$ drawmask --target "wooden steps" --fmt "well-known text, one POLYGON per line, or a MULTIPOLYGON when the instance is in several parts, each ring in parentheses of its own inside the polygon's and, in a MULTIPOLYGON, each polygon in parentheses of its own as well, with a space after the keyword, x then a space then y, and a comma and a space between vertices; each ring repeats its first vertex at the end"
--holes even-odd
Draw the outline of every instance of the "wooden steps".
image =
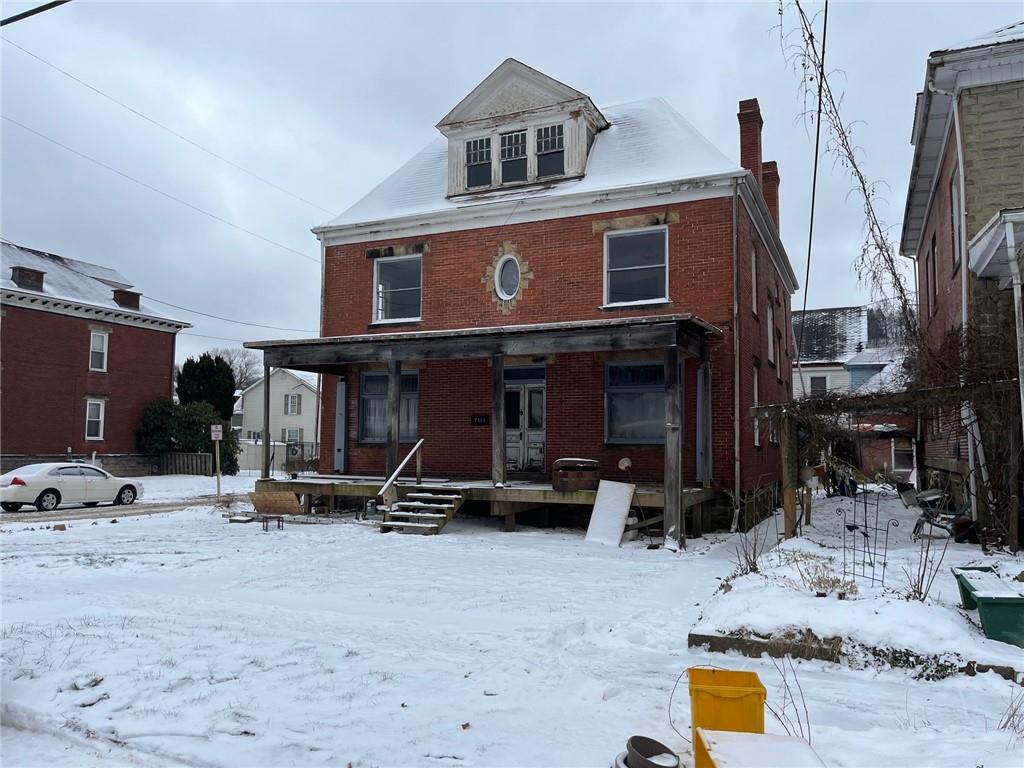
POLYGON ((431 535, 440 533, 444 527, 455 515, 464 500, 462 489, 454 489, 447 487, 437 492, 432 491, 429 486, 413 486, 411 491, 405 493, 401 499, 389 507, 379 507, 383 514, 383 520, 374 523, 382 532, 395 531, 431 535))

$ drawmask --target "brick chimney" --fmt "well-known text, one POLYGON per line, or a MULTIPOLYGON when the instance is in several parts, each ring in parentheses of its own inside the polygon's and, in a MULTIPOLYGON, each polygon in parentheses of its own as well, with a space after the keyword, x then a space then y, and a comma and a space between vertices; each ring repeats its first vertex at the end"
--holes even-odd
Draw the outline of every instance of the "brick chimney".
POLYGON ((762 187, 762 167, 761 134, 763 123, 757 98, 740 100, 738 116, 740 131, 740 161, 742 166, 750 171, 758 187, 762 187))
POLYGON ((42 271, 22 266, 14 266, 12 269, 12 281, 19 287, 28 290, 39 291, 43 291, 44 272, 42 271))
POLYGON ((138 310, 140 307, 140 293, 133 291, 121 289, 113 289, 113 298, 118 305, 124 308, 138 310))
POLYGON ((762 189, 764 198, 777 230, 779 229, 779 202, 778 193, 780 178, 776 161, 765 161, 762 166, 762 189))

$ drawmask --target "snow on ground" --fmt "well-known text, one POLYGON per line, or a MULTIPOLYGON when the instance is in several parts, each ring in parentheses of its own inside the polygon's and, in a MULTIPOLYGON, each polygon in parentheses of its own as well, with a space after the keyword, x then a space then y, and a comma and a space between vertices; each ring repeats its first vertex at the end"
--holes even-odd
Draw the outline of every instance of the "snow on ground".
MULTIPOLYGON (((644 733, 670 744, 690 766, 689 746, 668 724, 671 688, 685 667, 704 664, 756 670, 778 704, 780 677, 773 662, 688 650, 686 635, 733 566, 734 537, 707 536, 679 555, 634 544, 618 549, 586 544, 580 531, 526 529, 504 534, 493 520, 454 520, 439 537, 381 534, 357 524, 289 525, 282 532, 226 523, 214 507, 201 507, 170 514, 85 523, 57 532, 7 522, 0 531, 2 545, 3 763, 10 766, 105 765, 608 766, 631 734, 644 733)), ((921 682, 902 670, 858 670, 822 662, 798 663, 815 747, 830 766, 1020 766, 1022 754, 995 724, 1010 699, 1011 685, 993 674, 921 682)), ((675 728, 689 735, 689 705, 684 676, 671 709, 675 728)))
MULTIPOLYGON (((144 486, 144 496, 140 501, 145 503, 170 502, 190 500, 205 496, 213 496, 216 492, 216 477, 189 475, 157 475, 137 478, 144 486)), ((221 479, 221 490, 223 494, 238 494, 253 491, 260 473, 242 470, 237 476, 224 475, 221 479)))
POLYGON ((958 586, 950 568, 981 564, 994 566, 1002 576, 1012 579, 1024 570, 1024 559, 1004 554, 985 555, 977 545, 950 542, 940 563, 948 538, 945 532, 933 528, 929 555, 937 565, 936 575, 926 602, 905 599, 911 573, 916 575, 923 542, 913 542, 911 534, 917 515, 892 494, 868 493, 858 497, 857 524, 863 524, 864 499, 867 503, 869 524, 874 527, 876 506, 880 526, 893 519, 899 524, 889 529, 888 555, 883 558, 885 533, 879 535, 877 558, 866 552, 859 532, 846 532, 847 552, 844 566, 843 537, 844 522, 853 523, 853 505, 850 499, 817 497, 814 502, 812 521, 800 538, 791 539, 760 558, 760 571, 730 581, 731 590, 717 597, 706 609, 699 627, 702 631, 737 632, 748 631, 763 637, 810 629, 819 637, 843 637, 867 647, 912 651, 916 654, 940 657, 961 667, 966 660, 1024 670, 1024 650, 985 638, 976 613, 961 610, 958 586), (814 575, 844 577, 855 582, 856 593, 838 601, 833 587, 826 598, 817 598, 808 583, 814 575), (851 550, 855 536, 858 552, 851 550), (835 513, 844 508, 846 518, 835 513))

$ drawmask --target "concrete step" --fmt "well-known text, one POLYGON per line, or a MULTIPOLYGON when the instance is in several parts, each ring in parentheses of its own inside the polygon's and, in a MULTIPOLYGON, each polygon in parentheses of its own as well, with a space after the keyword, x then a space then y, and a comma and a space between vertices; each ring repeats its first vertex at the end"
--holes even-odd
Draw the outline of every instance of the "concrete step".
POLYGON ((426 492, 414 492, 406 494, 405 498, 414 500, 444 502, 454 502, 462 499, 462 496, 458 494, 450 494, 426 492))
POLYGON ((446 521, 450 518, 446 514, 431 512, 414 512, 398 510, 389 513, 390 519, 395 520, 395 519, 415 521, 446 521))

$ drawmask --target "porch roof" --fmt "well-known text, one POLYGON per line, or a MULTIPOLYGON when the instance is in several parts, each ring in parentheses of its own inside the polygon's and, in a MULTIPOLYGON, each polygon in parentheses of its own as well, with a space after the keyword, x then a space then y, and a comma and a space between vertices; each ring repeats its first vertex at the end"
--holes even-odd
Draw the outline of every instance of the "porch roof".
POLYGON ((369 334, 296 340, 274 340, 245 342, 244 347, 263 351, 265 365, 331 374, 338 366, 356 363, 414 360, 482 358, 497 355, 523 355, 639 349, 676 346, 686 355, 701 357, 706 335, 722 333, 715 326, 691 314, 668 315, 444 330, 369 334))

